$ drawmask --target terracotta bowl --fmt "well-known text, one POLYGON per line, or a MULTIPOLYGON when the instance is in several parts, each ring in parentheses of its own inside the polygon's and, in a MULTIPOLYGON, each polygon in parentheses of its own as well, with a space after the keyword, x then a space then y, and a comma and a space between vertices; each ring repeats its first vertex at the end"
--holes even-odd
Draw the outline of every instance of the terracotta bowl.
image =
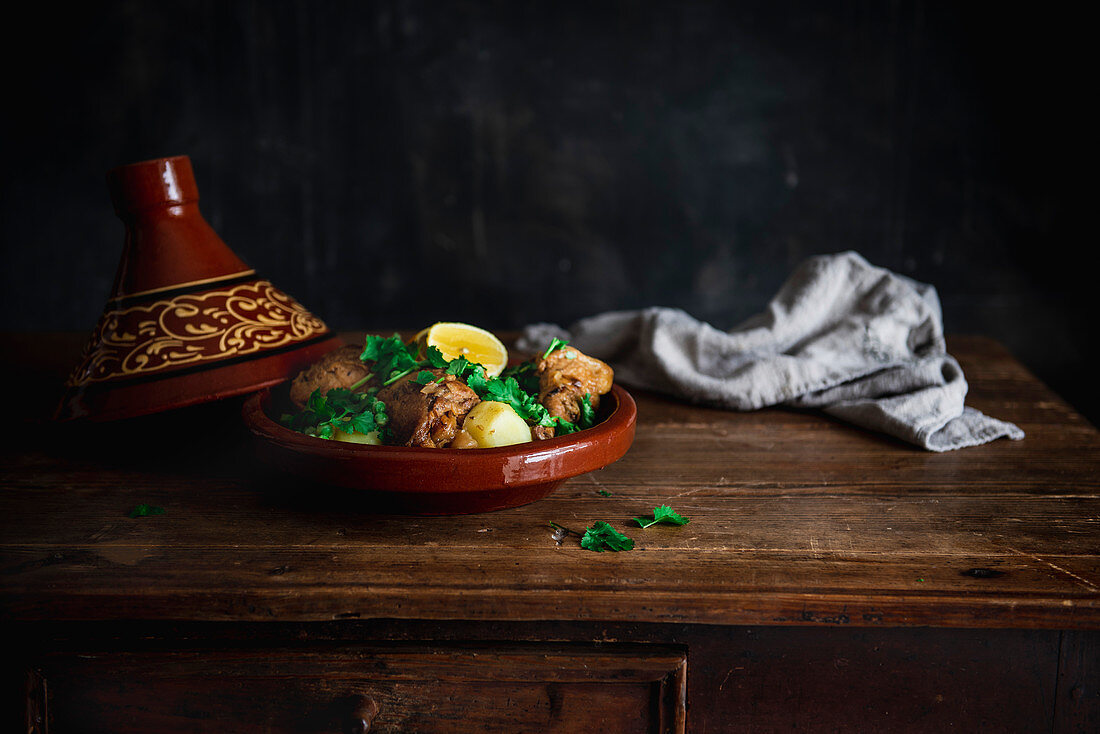
POLYGON ((492 449, 443 449, 358 445, 310 437, 291 430, 276 422, 285 385, 275 391, 264 390, 248 398, 243 407, 243 419, 258 441, 257 446, 262 461, 306 480, 373 493, 385 511, 424 515, 444 515, 478 513, 524 505, 545 497, 567 479, 607 466, 622 457, 633 443, 637 410, 630 393, 616 385, 601 401, 597 426, 563 437, 492 449))

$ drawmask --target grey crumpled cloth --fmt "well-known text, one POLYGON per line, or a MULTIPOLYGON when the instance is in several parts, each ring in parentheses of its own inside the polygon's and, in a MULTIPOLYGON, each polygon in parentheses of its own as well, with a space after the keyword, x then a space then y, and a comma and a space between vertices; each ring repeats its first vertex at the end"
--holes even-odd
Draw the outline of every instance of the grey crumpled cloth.
POLYGON ((725 333, 679 310, 659 307, 606 313, 579 320, 566 330, 554 324, 531 324, 524 329, 516 348, 533 352, 544 348, 553 337, 566 338, 581 351, 608 362, 615 369, 617 382, 702 404, 746 411, 777 405, 817 409, 867 429, 881 431, 932 451, 940 452, 982 444, 1001 437, 1022 439, 1025 433, 1015 425, 995 419, 963 404, 969 386, 957 361, 946 352, 939 299, 934 288, 872 265, 854 251, 808 259, 793 273, 764 311, 725 333))

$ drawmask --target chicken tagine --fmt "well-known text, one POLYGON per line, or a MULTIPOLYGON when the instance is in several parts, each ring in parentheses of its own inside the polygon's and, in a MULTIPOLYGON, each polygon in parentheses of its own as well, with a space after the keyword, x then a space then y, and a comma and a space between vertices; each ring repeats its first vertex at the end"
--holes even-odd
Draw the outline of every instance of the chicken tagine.
POLYGON ((398 337, 367 336, 362 348, 350 345, 332 352, 294 377, 288 394, 297 411, 283 415, 280 422, 291 429, 320 438, 365 444, 444 448, 489 448, 551 438, 592 427, 601 396, 612 390, 613 369, 556 338, 545 350, 515 365, 508 365, 507 349, 490 332, 465 324, 442 322, 422 331, 409 343, 398 337))

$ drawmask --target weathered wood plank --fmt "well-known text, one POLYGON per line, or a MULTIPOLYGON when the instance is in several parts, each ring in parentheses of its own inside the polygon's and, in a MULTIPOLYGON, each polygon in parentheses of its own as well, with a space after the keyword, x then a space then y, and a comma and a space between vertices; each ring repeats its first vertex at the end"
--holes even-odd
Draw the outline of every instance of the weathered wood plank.
POLYGON ((52 556, 37 548, 8 553, 7 593, 0 601, 0 609, 8 619, 240 619, 327 620, 345 618, 569 619, 740 624, 827 624, 1064 627, 1086 627, 1100 624, 1100 600, 1093 580, 1100 571, 1093 559, 974 556, 899 556, 859 557, 837 554, 713 552, 692 554, 689 558, 644 549, 633 554, 594 554, 572 549, 545 551, 462 549, 435 547, 381 555, 350 545, 345 548, 128 549, 111 561, 94 548, 75 548, 52 556), (970 569, 989 569, 975 576, 970 569))
POLYGON ((1054 732, 1093 732, 1100 729, 1100 652, 1100 633, 1069 630, 1060 634, 1060 647, 1058 661, 1057 686, 1054 703, 1054 732))
POLYGON ((393 645, 372 649, 357 645, 317 648, 305 646, 259 650, 212 648, 181 651, 82 651, 44 655, 36 661, 34 674, 44 675, 49 725, 61 729, 133 732, 156 730, 205 732, 212 728, 245 732, 292 732, 345 730, 365 717, 371 732, 475 730, 486 732, 543 731, 559 727, 612 732, 684 732, 684 703, 681 694, 686 663, 684 650, 634 645, 512 645, 501 643, 486 647, 455 646, 437 643, 430 646, 393 645))
POLYGON ((580 532, 597 520, 606 520, 635 539, 639 549, 660 550, 685 556, 716 551, 770 551, 815 554, 927 555, 963 555, 1024 556, 1028 554, 1094 557, 1100 552, 1100 497, 1057 496, 1021 503, 1019 497, 988 492, 965 496, 862 496, 838 487, 835 494, 773 496, 741 493, 720 486, 686 490, 679 485, 623 486, 610 482, 589 483, 579 479, 532 506, 488 514, 437 518, 371 514, 369 500, 353 493, 326 495, 322 507, 316 507, 317 494, 269 497, 228 485, 207 488, 219 501, 212 507, 207 498, 181 494, 184 488, 114 489, 77 501, 68 493, 33 490, 10 491, 18 500, 0 524, 4 539, 0 551, 16 546, 58 550, 83 545, 105 549, 135 547, 164 548, 355 548, 379 553, 425 546, 500 552, 522 550, 553 552, 551 520, 580 532), (682 528, 659 526, 643 529, 630 519, 651 511, 655 504, 671 504, 692 521, 682 528), (164 507, 165 515, 130 519, 125 513, 141 501, 164 507), (611 491, 611 498, 597 495, 598 488, 611 491))
MULTIPOLYGON (((1100 627, 1100 434, 988 339, 964 339, 951 342, 969 377, 975 406, 1023 426, 1029 437, 937 455, 806 412, 775 410, 741 413, 689 406, 654 395, 640 395, 637 440, 626 458, 603 470, 572 480, 539 503, 502 512, 445 519, 376 514, 369 494, 313 486, 301 480, 274 475, 254 462, 231 403, 143 422, 51 433, 38 425, 0 450, 0 608, 8 619, 329 620, 339 618, 668 621, 717 623, 1081 627, 1100 627), (586 552, 571 538, 558 546, 550 536, 550 520, 581 531, 597 518, 610 521, 637 540, 636 550, 618 555, 586 552), (693 520, 683 528, 638 529, 628 520, 666 502, 693 520), (138 503, 160 505, 165 515, 131 520, 126 513, 138 503)), ((40 376, 57 375, 64 340, 55 340, 30 361, 40 376)))

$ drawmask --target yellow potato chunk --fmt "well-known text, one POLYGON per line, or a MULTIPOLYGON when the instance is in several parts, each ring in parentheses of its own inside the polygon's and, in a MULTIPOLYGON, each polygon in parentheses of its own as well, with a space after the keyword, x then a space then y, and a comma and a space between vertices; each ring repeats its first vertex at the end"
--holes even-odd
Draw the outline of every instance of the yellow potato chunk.
POLYGON ((351 433, 340 430, 336 430, 333 436, 333 440, 341 441, 351 443, 371 445, 381 445, 382 442, 378 431, 372 431, 366 434, 357 432, 351 433))
POLYGON ((471 436, 480 448, 487 448, 505 446, 532 441, 530 428, 509 404, 493 401, 481 401, 466 416, 462 429, 471 436))

